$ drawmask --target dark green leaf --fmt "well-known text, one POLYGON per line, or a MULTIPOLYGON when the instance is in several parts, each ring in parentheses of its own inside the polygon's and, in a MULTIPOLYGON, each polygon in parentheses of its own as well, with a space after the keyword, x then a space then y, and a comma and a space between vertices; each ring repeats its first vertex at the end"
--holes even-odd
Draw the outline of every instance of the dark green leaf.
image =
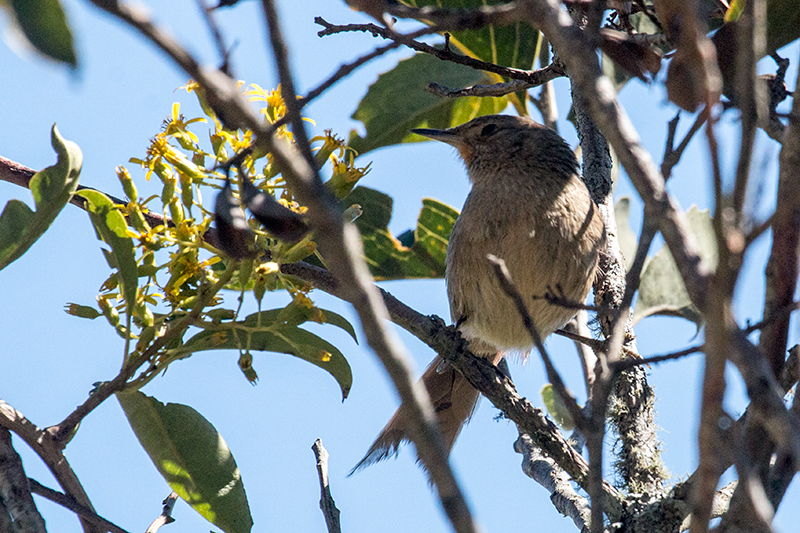
POLYGON ((452 207, 430 198, 423 198, 423 207, 420 213, 415 234, 414 250, 421 256, 423 251, 443 274, 449 237, 459 212, 452 207))
POLYGON ((356 187, 343 203, 357 203, 362 206, 363 214, 355 222, 361 233, 366 259, 372 273, 377 279, 439 278, 444 276, 446 251, 450 233, 458 213, 455 209, 432 199, 424 199, 417 225, 413 233, 407 232, 403 233, 403 240, 394 237, 388 229, 392 211, 392 198, 383 193, 364 187, 356 187))
POLYGON ((0 215, 0 270, 24 254, 49 227, 58 214, 68 202, 77 188, 82 162, 82 153, 76 144, 63 139, 54 124, 51 133, 51 143, 58 156, 56 164, 36 173, 29 184, 36 206, 35 214, 26 204, 17 200, 9 201, 0 215))
MULTIPOLYGON (((249 315, 244 321, 226 324, 221 329, 204 331, 191 338, 181 346, 170 352, 172 357, 181 357, 199 351, 223 349, 238 349, 275 352, 289 354, 309 362, 329 372, 339 383, 344 398, 346 398, 352 385, 352 374, 349 364, 341 352, 334 346, 323 339, 284 320, 283 308, 261 312, 260 323, 258 313, 249 315)), ((343 318, 331 313, 333 318, 325 321, 348 330, 342 324, 343 318)), ((352 326, 348 332, 353 336, 352 326)))
POLYGON ((467 121, 477 116, 501 112, 508 104, 507 98, 442 98, 429 93, 426 89, 432 81, 448 87, 462 87, 482 83, 492 83, 496 81, 479 71, 460 65, 439 60, 426 54, 419 54, 398 63, 395 68, 381 75, 371 86, 352 117, 364 123, 367 133, 364 138, 352 131, 348 145, 361 154, 380 147, 423 139, 410 133, 411 128, 447 128, 467 121))
POLYGON ((227 533, 247 533, 251 530, 253 523, 240 473, 233 456, 222 437, 208 420, 191 407, 180 404, 164 404, 138 391, 117 393, 117 397, 137 438, 159 471, 174 491, 206 519, 227 533))
MULTIPOLYGON (((661 250, 646 263, 642 273, 633 320, 636 322, 650 315, 663 315, 683 317, 695 323, 699 329, 703 323, 703 319, 698 309, 692 304, 675 262, 668 249, 665 245, 661 250)), ((698 243, 703 261, 710 269, 715 268, 718 261, 718 252, 710 215, 708 210, 699 211, 694 205, 687 213, 688 224, 698 243)))
POLYGON ((77 193, 87 201, 87 209, 95 228, 103 242, 111 246, 111 253, 105 252, 106 257, 110 264, 120 272, 119 280, 122 287, 122 293, 126 301, 128 311, 135 305, 138 285, 138 270, 134 252, 133 239, 127 235, 127 225, 124 217, 111 200, 104 194, 95 190, 85 189, 77 193))
POLYGON ((20 27, 30 43, 43 54, 51 58, 69 64, 72 68, 77 67, 77 58, 73 44, 73 38, 64 12, 59 0, 11 0, 10 3, 20 27))

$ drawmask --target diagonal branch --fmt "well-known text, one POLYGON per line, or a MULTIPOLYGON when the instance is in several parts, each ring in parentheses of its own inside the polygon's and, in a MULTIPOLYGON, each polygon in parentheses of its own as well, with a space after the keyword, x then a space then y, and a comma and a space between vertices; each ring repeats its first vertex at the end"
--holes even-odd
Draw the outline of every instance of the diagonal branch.
MULTIPOLYGON (((2 400, 0 400, 0 426, 12 431, 25 441, 44 462, 67 494, 83 507, 93 511, 94 509, 77 476, 62 453, 59 444, 55 442, 47 431, 39 428, 28 420, 24 415, 2 400)), ((102 533, 101 528, 86 520, 81 518, 84 531, 88 533, 102 533)))
POLYGON ((299 154, 290 151, 272 136, 263 136, 256 129, 258 140, 270 150, 284 172, 285 179, 297 196, 308 208, 309 221, 318 234, 322 253, 358 313, 367 341, 383 364, 410 415, 407 419, 409 435, 416 446, 418 456, 430 474, 435 485, 444 510, 456 531, 463 533, 476 531, 476 526, 463 494, 449 465, 446 449, 438 429, 438 422, 424 385, 413 378, 409 363, 410 357, 397 335, 387 324, 388 313, 364 261, 360 235, 353 224, 344 225, 340 206, 323 184, 311 151, 297 99, 289 66, 288 54, 273 0, 262 0, 283 95, 299 154))
POLYGON ((105 532, 116 533, 128 533, 127 531, 111 522, 98 515, 94 512, 78 503, 71 497, 67 495, 40 484, 36 480, 28 478, 31 492, 43 497, 76 513, 83 519, 95 524, 105 532))
POLYGON ((31 488, 25 473, 22 462, 13 446, 11 432, 4 427, 0 427, 0 501, 4 507, 0 512, 9 515, 13 522, 13 526, 9 525, 9 530, 18 533, 46 533, 45 523, 35 504, 31 494, 31 488))

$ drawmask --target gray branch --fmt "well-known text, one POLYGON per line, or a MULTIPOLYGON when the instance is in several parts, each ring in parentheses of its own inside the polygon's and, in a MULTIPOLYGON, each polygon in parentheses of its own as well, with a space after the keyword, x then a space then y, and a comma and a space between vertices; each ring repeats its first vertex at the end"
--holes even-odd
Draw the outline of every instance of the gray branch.
POLYGON ((324 516, 327 528, 329 533, 341 533, 340 518, 340 512, 333 499, 331 493, 328 475, 328 463, 329 455, 322 443, 321 439, 317 439, 312 446, 316 459, 316 463, 320 486, 320 491, 321 495, 319 504, 324 516))
POLYGON ((13 445, 10 431, 4 427, 0 427, 0 500, 5 508, 3 511, 9 515, 13 523, 10 530, 19 533, 46 533, 45 523, 33 500, 28 479, 25 474, 22 462, 13 445))

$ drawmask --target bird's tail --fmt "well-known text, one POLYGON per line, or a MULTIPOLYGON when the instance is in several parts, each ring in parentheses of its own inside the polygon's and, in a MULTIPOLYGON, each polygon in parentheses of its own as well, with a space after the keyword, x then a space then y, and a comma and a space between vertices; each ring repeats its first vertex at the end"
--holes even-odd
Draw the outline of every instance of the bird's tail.
MULTIPOLYGON (((442 365, 442 360, 437 357, 429 366, 421 378, 433 403, 446 450, 450 452, 462 428, 468 421, 474 412, 480 393, 469 384, 463 376, 450 365, 442 365)), ((406 429, 405 408, 401 406, 378 436, 366 454, 353 469, 351 473, 396 454, 401 443, 409 440, 406 429)), ((489 357, 495 365, 501 360, 502 354, 498 353, 489 357)))

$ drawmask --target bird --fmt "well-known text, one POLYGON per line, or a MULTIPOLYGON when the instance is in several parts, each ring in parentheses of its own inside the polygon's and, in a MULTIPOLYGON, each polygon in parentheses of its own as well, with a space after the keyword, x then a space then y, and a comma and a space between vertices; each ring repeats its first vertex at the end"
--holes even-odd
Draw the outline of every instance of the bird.
MULTIPOLYGON (((555 294, 567 300, 582 303, 589 293, 606 236, 602 217, 579 174, 578 161, 566 141, 556 132, 528 118, 509 115, 485 115, 448 129, 412 129, 413 133, 454 146, 466 166, 471 188, 462 210, 452 229, 447 250, 445 278, 451 318, 475 355, 487 358, 496 365, 507 355, 520 354, 524 359, 534 346, 534 342, 511 298, 502 289, 487 255, 493 255, 505 261, 512 280, 521 294, 540 336, 544 338, 566 324, 576 314, 576 308, 557 304, 544 296, 555 294)), ((437 356, 421 377, 432 401, 446 449, 450 452, 462 428, 474 412, 480 395, 456 370, 437 356)), ((401 443, 408 440, 404 409, 401 405, 353 471, 396 454, 401 443)))

